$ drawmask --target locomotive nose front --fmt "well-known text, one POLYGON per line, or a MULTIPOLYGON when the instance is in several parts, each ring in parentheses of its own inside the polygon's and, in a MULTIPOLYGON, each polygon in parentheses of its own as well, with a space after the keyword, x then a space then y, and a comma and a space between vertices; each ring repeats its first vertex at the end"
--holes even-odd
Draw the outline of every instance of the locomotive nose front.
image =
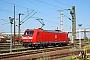
POLYGON ((24 32, 24 35, 22 37, 23 46, 27 47, 25 46, 31 46, 32 44, 34 31, 32 30, 27 30, 24 32))
POLYGON ((22 41, 24 42, 28 42, 26 43, 32 42, 33 37, 31 36, 22 36, 22 41))
POLYGON ((26 43, 31 43, 33 38, 33 35, 34 31, 28 30, 26 31, 25 31, 24 35, 22 37, 22 41, 26 43))

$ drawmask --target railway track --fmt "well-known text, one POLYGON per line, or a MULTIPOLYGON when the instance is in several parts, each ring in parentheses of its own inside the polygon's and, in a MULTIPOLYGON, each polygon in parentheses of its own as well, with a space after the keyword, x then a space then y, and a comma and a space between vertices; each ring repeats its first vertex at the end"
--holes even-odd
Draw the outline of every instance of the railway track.
MULTIPOLYGON (((53 60, 54 59, 63 57, 70 56, 74 54, 75 55, 79 54, 81 51, 82 50, 72 50, 68 49, 71 47, 67 46, 63 46, 65 47, 60 47, 50 48, 42 49, 32 50, 19 52, 14 53, 10 54, 4 54, 0 55, 0 60, 13 60, 11 59, 16 60, 28 60, 33 59, 31 60, 36 60, 45 59, 43 60, 47 59, 47 56, 49 60, 53 60)), ((88 52, 90 52, 90 49, 88 49, 88 52)))
MULTIPOLYGON (((30 57, 28 57, 34 59, 38 58, 38 56, 41 57, 45 53, 47 52, 48 53, 49 52, 61 51, 62 52, 64 50, 64 51, 68 51, 70 47, 69 46, 64 46, 65 47, 45 48, 45 49, 29 50, 29 51, 16 52, 11 54, 9 52, 8 54, 2 54, 0 55, 0 60, 3 59, 5 60, 5 59, 8 60, 8 59, 13 59, 14 60, 15 59, 15 60, 19 60, 19 58, 18 59, 14 57, 20 57, 20 56, 30 55, 30 57), (41 55, 38 55, 38 54, 41 54, 41 55)), ((21 59, 21 58, 20 59, 21 59)))
MULTIPOLYGON (((8 44, 4 45, 0 45, 0 50, 10 49, 10 44, 6 45, 8 44)), ((22 47, 22 45, 16 45, 14 46, 13 44, 12 48, 22 47)))
MULTIPOLYGON (((15 47, 16 49, 12 49, 12 52, 16 52, 29 50, 33 50, 40 49, 44 49, 42 47, 40 48, 25 48, 17 45, 17 47, 15 47), (21 48, 18 48, 19 47, 21 48)), ((4 46, 6 47, 3 46, 4 49, 2 50, 1 48, 0 53, 0 54, 5 53, 9 53, 10 52, 9 48, 10 50, 10 46, 4 46), (8 49, 7 50, 7 48, 8 48, 8 49), (6 50, 5 51, 5 49, 6 49, 6 50)), ((50 46, 46 48, 47 49, 48 48, 49 50, 49 48, 52 49, 53 49, 52 52, 54 49, 52 48, 54 47, 50 46)), ((14 46, 12 47, 14 48, 14 46)), ((1 47, 2 49, 2 46, 1 47)), ((57 46, 57 48, 58 48, 58 47, 57 46)))
MULTIPOLYGON (((7 46, 3 45, 5 46, 0 46, 0 49, 9 49, 11 47, 8 45, 9 46, 5 45, 7 46)), ((16 47, 20 47, 20 45, 16 45, 16 47)), ((12 48, 15 48, 15 46, 12 46, 12 48)))
MULTIPOLYGON (((23 51, 30 50, 30 48, 28 48, 20 47, 22 48, 18 48, 12 49, 13 54, 15 52, 22 52, 23 51)), ((9 53, 10 53, 10 49, 5 49, 7 50, 0 50, 0 54, 9 53)))

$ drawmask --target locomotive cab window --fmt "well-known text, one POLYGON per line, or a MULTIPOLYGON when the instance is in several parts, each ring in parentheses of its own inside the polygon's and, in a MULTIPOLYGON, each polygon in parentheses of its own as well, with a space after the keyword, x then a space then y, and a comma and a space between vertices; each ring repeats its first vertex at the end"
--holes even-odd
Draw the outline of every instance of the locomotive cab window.
POLYGON ((34 31, 28 31, 23 34, 25 35, 33 35, 34 31))

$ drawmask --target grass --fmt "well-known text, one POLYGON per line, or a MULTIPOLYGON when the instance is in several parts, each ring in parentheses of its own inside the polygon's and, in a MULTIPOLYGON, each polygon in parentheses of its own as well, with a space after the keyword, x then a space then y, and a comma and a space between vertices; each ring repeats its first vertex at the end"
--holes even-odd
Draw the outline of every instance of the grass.
POLYGON ((32 58, 29 59, 32 60, 32 58))
POLYGON ((60 58, 60 60, 65 60, 65 58, 60 58))
POLYGON ((0 43, 2 45, 10 45, 10 43, 0 43))

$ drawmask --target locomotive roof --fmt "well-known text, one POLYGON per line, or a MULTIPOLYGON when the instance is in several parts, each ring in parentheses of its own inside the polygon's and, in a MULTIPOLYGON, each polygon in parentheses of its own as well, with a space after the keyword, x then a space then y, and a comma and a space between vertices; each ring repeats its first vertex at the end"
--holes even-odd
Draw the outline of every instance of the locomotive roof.
MULTIPOLYGON (((44 32, 50 32, 61 33, 67 33, 65 32, 61 32, 61 30, 46 30, 40 29, 44 32)), ((36 30, 34 29, 27 29, 27 31, 32 30, 36 30)))
POLYGON ((50 32, 61 33, 65 33, 67 32, 62 32, 59 30, 42 30, 45 32, 50 32))

